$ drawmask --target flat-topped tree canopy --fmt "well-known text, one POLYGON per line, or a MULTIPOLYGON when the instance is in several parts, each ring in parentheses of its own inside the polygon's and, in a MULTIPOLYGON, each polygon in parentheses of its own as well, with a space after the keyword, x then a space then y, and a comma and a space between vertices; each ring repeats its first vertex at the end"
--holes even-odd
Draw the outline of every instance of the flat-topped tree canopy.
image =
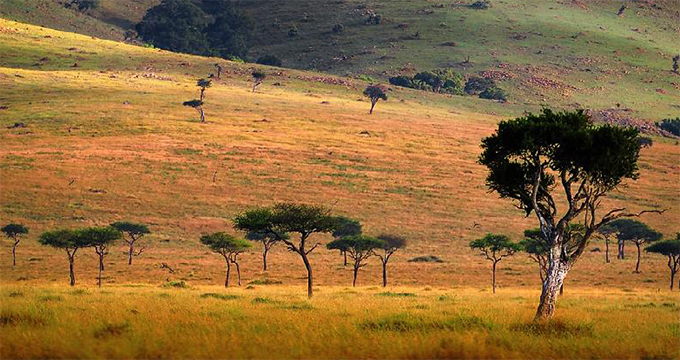
POLYGON ((20 235, 24 235, 28 233, 29 229, 25 226, 21 224, 13 223, 11 223, 4 226, 0 229, 6 236, 11 238, 15 238, 20 235))

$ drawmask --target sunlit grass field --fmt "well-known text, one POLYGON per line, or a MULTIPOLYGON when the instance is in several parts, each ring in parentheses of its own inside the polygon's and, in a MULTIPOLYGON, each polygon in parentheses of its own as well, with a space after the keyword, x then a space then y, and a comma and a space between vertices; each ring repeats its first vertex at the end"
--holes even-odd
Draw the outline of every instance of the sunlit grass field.
POLYGON ((584 288, 570 292, 561 299, 561 312, 551 324, 535 324, 531 322, 538 292, 515 288, 505 289, 492 296, 487 289, 469 288, 453 289, 433 287, 362 288, 325 287, 318 290, 315 298, 307 301, 301 288, 288 286, 250 286, 246 288, 226 290, 207 286, 180 288, 129 284, 98 289, 78 287, 74 289, 54 286, 3 286, 0 291, 2 343, 0 354, 3 358, 323 358, 429 359, 434 358, 566 358, 670 359, 679 357, 678 341, 679 333, 677 297, 665 292, 604 290, 596 288, 584 288))
MULTIPOLYGON (((481 139, 492 133, 501 117, 487 114, 522 114, 518 105, 394 89, 369 117, 369 104, 360 95, 367 82, 293 70, 261 67, 269 76, 257 93, 251 93, 250 64, 222 63, 226 74, 206 92, 206 123, 201 124, 195 111, 180 104, 199 95, 194 81, 214 71, 214 59, 180 55, 0 20, 0 102, 0 203, 0 220, 25 223, 32 232, 18 247, 18 265, 12 268, 9 242, 0 243, 0 354, 2 358, 422 358, 445 357, 498 358, 678 358, 678 295, 668 291, 666 261, 662 257, 643 253, 642 274, 633 274, 635 250, 629 245, 627 259, 604 264, 604 245, 597 239, 567 277, 565 295, 558 302, 556 329, 529 327, 539 296, 538 266, 521 253, 499 263, 499 294, 490 295, 490 264, 466 245, 487 232, 502 232, 519 241, 523 230, 537 225, 535 221, 485 189, 485 169, 476 163, 481 139), (312 300, 304 298, 304 269, 298 258, 278 246, 269 257, 270 270, 263 273, 258 245, 242 257, 243 287, 225 290, 214 285, 223 283, 224 262, 198 243, 199 235, 215 231, 233 232, 230 218, 243 209, 279 201, 293 201, 331 206, 334 213, 359 219, 370 236, 386 231, 406 236, 410 244, 391 259, 389 278, 394 288, 378 289, 380 268, 375 260, 360 271, 358 289, 349 289, 351 273, 338 254, 319 247, 311 256, 317 290, 312 300), (96 263, 92 249, 80 249, 76 261, 77 287, 67 288, 68 268, 65 253, 40 246, 35 240, 41 231, 55 228, 105 225, 120 219, 148 223, 153 233, 141 243, 147 248, 131 267, 125 265, 122 244, 113 247, 106 261, 103 290, 95 289, 96 263), (408 259, 423 255, 439 255, 443 263, 411 263, 408 259), (248 288, 248 282, 268 280, 283 284, 248 288), (167 282, 186 282, 190 288, 160 287, 167 282), (164 263, 173 268, 172 274, 160 266, 164 263), (7 128, 22 122, 27 127, 7 128)), ((650 215, 642 219, 668 237, 678 232, 680 149, 674 140, 655 138, 653 147, 642 150, 640 179, 611 194, 603 208, 667 209, 662 216, 650 215)), ((331 236, 319 235, 312 240, 326 243, 331 236)))

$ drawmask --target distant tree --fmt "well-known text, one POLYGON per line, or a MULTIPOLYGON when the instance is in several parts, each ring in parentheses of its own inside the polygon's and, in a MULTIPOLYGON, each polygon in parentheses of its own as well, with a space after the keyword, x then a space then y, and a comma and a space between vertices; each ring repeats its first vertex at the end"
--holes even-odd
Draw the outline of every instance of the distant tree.
POLYGON ((524 239, 518 243, 522 246, 522 250, 528 254, 530 259, 536 262, 539 266, 539 274, 541 283, 543 283, 548 272, 549 260, 548 258, 550 250, 549 246, 542 236, 540 229, 529 229, 524 231, 524 239))
POLYGON ((630 219, 619 219, 610 223, 611 227, 617 230, 617 239, 624 242, 629 241, 635 244, 637 249, 637 259, 635 273, 639 273, 641 256, 641 246, 644 244, 654 242, 660 240, 663 235, 647 226, 647 225, 639 221, 630 219))
POLYGON ((282 62, 279 58, 274 55, 265 55, 260 57, 259 57, 256 62, 257 64, 280 67, 282 66, 282 62))
POLYGON ((672 58, 673 63, 672 66, 673 72, 678 73, 680 58, 680 54, 676 55, 672 58))
POLYGON ((13 261, 13 266, 16 266, 16 249, 18 245, 21 240, 21 237, 25 235, 29 232, 28 228, 21 224, 11 223, 4 226, 0 229, 5 235, 7 237, 13 241, 12 251, 13 261))
MULTIPOLYGON (((336 239, 340 239, 349 236, 362 235, 362 227, 361 223, 357 220, 342 216, 337 216, 336 219, 337 225, 336 229, 332 232, 332 236, 336 239)), ((341 254, 344 258, 344 266, 347 266, 347 249, 343 249, 339 247, 335 250, 339 250, 341 254)), ((338 246, 342 245, 339 242, 338 246)))
POLYGON ((330 210, 325 207, 301 204, 287 203, 280 203, 270 208, 261 208, 247 211, 237 216, 234 221, 234 227, 239 230, 249 232, 264 232, 272 234, 297 233, 301 236, 297 243, 279 236, 281 241, 287 245, 289 250, 299 254, 305 266, 307 272, 308 298, 313 296, 313 279, 312 268, 308 256, 318 245, 318 242, 310 247, 308 242, 311 235, 318 233, 330 233, 337 227, 335 217, 331 215, 330 210))
POLYGON ((464 89, 465 93, 469 95, 477 95, 487 90, 488 89, 496 86, 495 82, 493 79, 481 77, 474 76, 469 78, 465 84, 464 89))
POLYGON ((84 12, 99 7, 100 0, 71 0, 71 1, 65 4, 67 8, 74 7, 79 11, 84 12))
POLYGON ((43 245, 52 247, 64 250, 68 257, 69 265, 70 285, 74 286, 76 283, 74 268, 74 262, 77 251, 81 248, 89 246, 79 234, 76 230, 60 230, 50 231, 42 233, 38 239, 38 242, 43 245))
POLYGON ((371 102, 371 106, 369 114, 372 114, 375 106, 380 99, 387 101, 387 93, 386 95, 387 88, 382 85, 376 85, 370 84, 372 85, 367 86, 363 93, 363 95, 369 98, 371 102))
POLYGON ((605 259, 606 263, 610 263, 609 250, 609 246, 611 239, 617 237, 618 230, 610 223, 606 224, 598 229, 597 232, 601 238, 603 238, 605 242, 605 259))
POLYGON ((186 101, 183 104, 184 106, 191 107, 195 109, 199 112, 201 122, 205 122, 205 117, 203 107, 203 101, 202 101, 195 99, 194 100, 186 101))
POLYGON ((122 237, 129 247, 128 254, 128 265, 132 265, 133 256, 139 256, 142 252, 146 248, 142 247, 135 253, 135 242, 144 236, 151 233, 149 229, 146 225, 142 224, 124 221, 122 222, 115 222, 110 225, 119 231, 126 236, 122 237))
POLYGON ((414 88, 413 82, 411 77, 400 75, 398 76, 390 77, 389 79, 389 83, 396 86, 411 88, 414 88))
POLYGON ((236 266, 238 282, 239 287, 241 284, 241 280, 240 267, 238 263, 238 255, 250 248, 251 244, 244 240, 235 238, 235 237, 223 232, 218 232, 202 236, 200 239, 201 243, 209 247, 214 252, 222 255, 226 262, 227 268, 225 283, 225 287, 229 287, 230 273, 232 263, 236 266))
POLYGON ((212 52, 206 31, 213 20, 210 16, 206 15, 202 9, 189 0, 164 0, 159 4, 149 9, 141 22, 136 25, 136 30, 143 40, 159 48, 172 51, 200 55, 208 55, 212 52))
MULTIPOLYGON (((645 252, 657 253, 668 257, 668 261, 667 265, 670 271, 670 290, 673 290, 674 286, 674 280, 675 276, 680 270, 680 233, 676 233, 676 239, 657 242, 645 248, 645 252)), ((680 282, 679 287, 680 289, 680 282)))
POLYGON ((197 81, 197 86, 199 87, 200 91, 200 96, 199 100, 202 102, 204 101, 205 93, 206 89, 212 86, 212 81, 208 79, 200 79, 198 80, 197 81))
POLYGON ((279 242, 281 238, 285 238, 289 239, 289 234, 275 234, 267 232, 248 232, 246 235, 246 239, 252 241, 261 242, 263 246, 263 255, 262 253, 263 261, 263 270, 267 272, 267 259, 268 253, 275 244, 279 242))
POLYGON ((206 15, 211 16, 214 20, 205 29, 205 33, 210 48, 210 52, 215 53, 223 58, 237 57, 244 58, 247 56, 252 38, 251 34, 255 24, 252 18, 242 11, 238 9, 231 0, 213 0, 207 1, 203 0, 200 5, 206 15))
POLYGON ((490 100, 497 100, 503 102, 507 101, 507 95, 504 90, 501 89, 497 87, 491 87, 484 90, 484 91, 479 94, 479 98, 490 100))
POLYGON ((382 246, 373 249, 373 253, 381 260, 382 266, 383 287, 387 287, 387 265, 392 255, 401 248, 405 247, 407 243, 405 238, 397 235, 387 234, 382 234, 378 236, 377 235, 377 239, 383 241, 382 246))
POLYGON ((482 141, 482 152, 479 162, 490 170, 486 180, 487 187, 500 194, 501 198, 510 198, 528 215, 536 213, 543 237, 550 249, 548 273, 543 283, 536 319, 551 318, 554 314, 558 292, 567 274, 583 253, 591 236, 602 226, 620 217, 636 217, 648 212, 661 212, 656 210, 627 213, 625 208, 619 208, 609 211, 597 221, 596 214, 601 207, 602 197, 619 186, 624 179, 637 179, 640 146, 637 140, 639 133, 635 128, 604 125, 594 125, 591 119, 582 111, 557 113, 545 108, 540 115, 529 115, 500 123, 496 133, 482 141), (559 190, 557 179, 563 191, 567 206, 566 212, 559 215, 554 194, 559 190), (583 230, 580 236, 567 236, 570 223, 575 222, 582 217, 583 230))
POLYGON ((488 260, 492 261, 492 275, 493 293, 496 293, 496 271, 497 263, 501 261, 504 258, 512 255, 516 252, 522 250, 522 247, 518 244, 511 241, 506 235, 498 234, 487 234, 482 238, 470 242, 470 248, 480 251, 488 260))
POLYGON ((122 236, 121 232, 117 229, 111 226, 107 226, 105 227, 91 227, 77 230, 76 233, 80 243, 93 248, 98 256, 99 260, 98 273, 98 280, 97 282, 99 288, 102 284, 102 273, 104 270, 104 257, 109 253, 108 248, 111 243, 121 238, 122 236))
POLYGON ((344 26, 341 24, 336 24, 332 27, 332 31, 335 33, 342 33, 344 30, 344 26))
POLYGON ((345 249, 350 258, 353 260, 353 287, 355 287, 359 268, 366 266, 365 261, 374 254, 373 250, 377 248, 381 248, 385 246, 384 241, 371 237, 363 235, 354 235, 352 236, 347 236, 340 239, 337 239, 327 244, 327 248, 336 250, 345 249))
POLYGON ((254 84, 252 90, 252 92, 255 92, 258 87, 259 87, 266 77, 266 74, 262 72, 258 71, 254 71, 252 74, 252 76, 254 80, 254 84))
POLYGON ((221 78, 221 74, 223 69, 221 65, 217 63, 213 65, 216 67, 217 73, 217 78, 219 79, 221 78))
POLYGON ((656 123, 656 126, 676 136, 680 136, 680 117, 676 117, 675 119, 669 118, 656 123))

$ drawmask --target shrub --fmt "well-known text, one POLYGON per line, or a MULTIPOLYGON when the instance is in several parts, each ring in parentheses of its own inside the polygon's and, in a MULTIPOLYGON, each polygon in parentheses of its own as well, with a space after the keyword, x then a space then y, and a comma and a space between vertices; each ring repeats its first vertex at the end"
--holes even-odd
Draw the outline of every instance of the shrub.
POLYGON ((408 293, 404 292, 400 293, 391 292, 387 291, 389 292, 385 292, 377 294, 377 296, 392 297, 415 297, 418 296, 414 293, 408 293))
POLYGON ((408 262, 426 262, 443 263, 444 261, 439 258, 439 257, 431 255, 426 255, 428 256, 421 256, 410 259, 408 262))
POLYGON ((492 87, 485 90, 481 93, 480 92, 479 97, 483 99, 494 100, 502 101, 503 102, 507 100, 507 96, 505 92, 501 89, 497 87, 492 87))
POLYGON ((283 282, 278 280, 266 279, 257 279, 247 283, 250 285, 275 285, 282 284, 283 282))
POLYGON ((179 281, 169 281, 161 286, 164 288, 180 288, 184 289, 189 288, 189 285, 183 280, 179 281))
POLYGON ((411 88, 414 86, 411 78, 407 76, 405 76, 399 75, 401 76, 390 77, 389 79, 389 83, 396 86, 411 88))
POLYGON ((299 31, 297 27, 298 26, 293 25, 289 30, 287 34, 290 38, 296 37, 299 35, 299 31))
POLYGON ((412 331, 436 331, 440 330, 453 331, 482 330, 493 329, 493 323, 476 316, 468 316, 460 315, 450 318, 432 320, 417 316, 401 313, 387 316, 371 321, 366 321, 360 325, 363 329, 377 331, 411 332, 412 331))
POLYGON ((558 337, 575 336, 581 336, 592 337, 594 334, 593 324, 572 324, 557 320, 546 322, 538 322, 515 324, 510 327, 511 330, 525 333, 530 335, 539 336, 554 336, 558 337))
POLYGON ((344 26, 341 24, 337 24, 333 26, 332 31, 335 33, 340 33, 344 31, 344 26))
POLYGON ((256 62, 258 64, 272 66, 280 67, 282 66, 282 62, 279 58, 274 55, 264 55, 260 57, 259 57, 256 62))
POLYGON ((469 8, 481 10, 485 10, 491 7, 491 4, 489 0, 481 0, 475 2, 468 6, 471 7, 469 8))
POLYGON ((222 300, 231 300, 239 298, 239 296, 230 294, 210 293, 205 293, 200 296, 202 298, 212 298, 222 300))
POLYGON ((676 117, 675 119, 669 118, 656 123, 656 126, 676 136, 680 136, 680 117, 676 117))
POLYGON ((467 80, 464 89, 465 93, 472 95, 477 95, 483 92, 489 88, 496 87, 495 80, 481 77, 472 77, 467 80))
POLYGON ((450 69, 440 69, 432 71, 423 71, 410 78, 406 76, 396 76, 389 79, 391 84, 399 86, 412 88, 420 90, 442 93, 456 94, 457 95, 463 94, 463 77, 450 69))
POLYGON ((651 147, 653 144, 653 140, 649 137, 640 136, 638 139, 638 142, 642 148, 647 147, 651 147))

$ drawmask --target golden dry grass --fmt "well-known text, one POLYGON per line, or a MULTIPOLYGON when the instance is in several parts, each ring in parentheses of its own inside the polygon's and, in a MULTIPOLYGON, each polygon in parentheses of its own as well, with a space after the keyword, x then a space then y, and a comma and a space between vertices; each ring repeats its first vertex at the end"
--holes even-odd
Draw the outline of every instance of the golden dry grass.
MULTIPOLYGON (((197 114, 180 104, 197 96, 194 81, 210 72, 216 60, 172 54, 2 20, 1 45, 0 72, 4 110, 0 110, 0 166, 2 222, 22 222, 31 228, 31 235, 19 245, 19 264, 12 268, 7 241, 0 248, 0 277, 3 311, 48 311, 43 328, 2 327, 2 357, 346 357, 534 357, 523 349, 531 345, 540 357, 677 357, 668 345, 677 333, 677 320, 663 303, 674 303, 667 289, 667 271, 663 258, 644 254, 643 274, 633 274, 634 257, 604 265, 603 253, 587 252, 566 280, 567 296, 558 303, 558 315, 570 323, 594 325, 595 337, 587 340, 551 339, 560 346, 553 350, 509 328, 530 319, 538 296, 538 268, 522 253, 501 262, 499 272, 500 295, 489 296, 489 264, 467 248, 468 242, 490 231, 506 233, 516 239, 536 222, 484 188, 485 169, 476 163, 480 140, 493 132, 499 117, 460 110, 489 105, 489 111, 515 111, 494 103, 401 90, 391 91, 389 101, 379 103, 373 116, 368 116, 368 103, 359 99, 364 82, 346 80, 348 85, 329 85, 326 75, 263 67, 269 76, 257 94, 250 91, 250 65, 226 63, 226 77, 207 91, 205 125, 196 121, 197 114), (370 294, 381 290, 360 289, 356 295, 337 287, 351 282, 350 269, 342 267, 339 254, 320 248, 311 255, 319 296, 311 301, 312 310, 261 309, 250 302, 257 296, 302 302, 305 271, 299 259, 278 247, 271 253, 269 273, 262 272, 258 247, 242 257, 244 282, 267 278, 284 282, 284 287, 232 290, 243 297, 224 308, 219 300, 199 298, 200 292, 222 291, 202 287, 223 282, 223 262, 197 243, 201 233, 231 229, 230 217, 241 210, 278 201, 295 201, 333 206, 333 212, 361 219, 367 233, 392 232, 405 235, 411 243, 389 265, 392 285, 412 287, 418 296, 388 304, 370 294), (78 295, 65 288, 68 272, 65 254, 38 245, 35 239, 42 230, 102 224, 124 219, 148 223, 153 232, 143 253, 131 268, 124 263, 123 247, 115 247, 107 260, 104 292, 78 287, 87 294, 78 295), (423 310, 428 319, 459 313, 455 305, 437 301, 439 295, 463 297, 472 314, 499 325, 499 333, 438 331, 397 334, 359 331, 356 324, 384 315, 423 310), (93 339, 97 327, 129 321, 131 333, 98 341, 93 339), (160 290, 155 286, 166 281, 187 280, 196 290, 160 290), (418 255, 438 255, 446 261, 437 265, 406 262, 418 255), (622 345, 611 345, 610 328, 621 330, 622 345), (300 331, 313 335, 300 340, 277 334, 290 334, 300 331), (50 291, 62 297, 54 302, 38 299, 50 291), (158 318, 136 318, 128 313, 133 309, 158 318), (80 347, 69 346, 80 334, 88 339, 80 347), (654 302, 654 307, 626 308, 630 304, 654 302), (159 267, 163 261, 177 270, 173 275, 159 267), (27 123, 27 129, 6 129, 15 122, 27 123), (645 326, 640 330, 631 319, 644 318, 645 326), (148 284, 142 289, 123 287, 132 283, 148 284), (22 292, 24 297, 8 297, 11 291, 22 292), (423 297, 424 309, 415 309, 423 297)), ((641 178, 611 195, 605 207, 625 206, 634 211, 650 207, 668 209, 663 216, 649 215, 644 220, 668 236, 678 231, 680 151, 675 143, 656 138, 654 146, 642 151, 641 178)), ((78 284, 94 284, 96 265, 93 252, 83 248, 75 261, 78 284)), ((360 285, 379 284, 379 265, 374 261, 358 275, 360 285)), ((314 238, 325 243, 327 235, 314 238)))

